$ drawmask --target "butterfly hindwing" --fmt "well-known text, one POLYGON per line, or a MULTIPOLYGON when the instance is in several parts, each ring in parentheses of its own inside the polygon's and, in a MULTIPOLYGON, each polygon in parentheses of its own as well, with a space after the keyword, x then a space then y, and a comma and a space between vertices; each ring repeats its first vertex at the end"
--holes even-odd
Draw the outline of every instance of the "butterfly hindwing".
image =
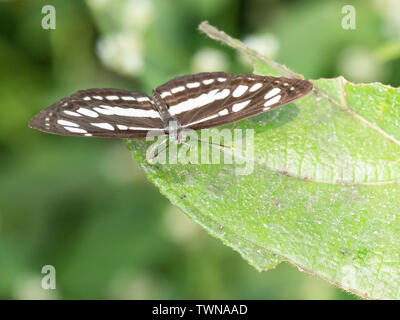
POLYGON ((63 99, 43 110, 31 120, 30 126, 45 132, 63 135, 88 136, 120 138, 133 138, 146 136, 147 132, 151 130, 159 131, 164 127, 158 112, 154 108, 152 99, 143 93, 136 93, 115 89, 89 89, 79 91, 71 96, 63 99))

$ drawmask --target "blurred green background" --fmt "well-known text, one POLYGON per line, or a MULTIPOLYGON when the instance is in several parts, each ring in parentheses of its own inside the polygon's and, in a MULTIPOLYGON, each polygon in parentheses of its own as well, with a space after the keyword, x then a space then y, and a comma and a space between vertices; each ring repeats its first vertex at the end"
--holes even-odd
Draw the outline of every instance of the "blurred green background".
POLYGON ((0 298, 13 299, 117 299, 352 299, 356 298, 287 264, 282 264, 273 270, 260 273, 248 265, 237 253, 209 235, 161 196, 157 189, 147 181, 143 173, 120 141, 53 136, 29 129, 27 125, 30 118, 41 109, 79 89, 98 87, 111 87, 151 93, 151 89, 177 75, 205 71, 252 72, 249 63, 234 52, 208 39, 197 31, 198 24, 205 19, 258 50, 310 78, 343 76, 357 82, 378 81, 395 86, 400 85, 400 4, 399 0, 347 1, 175 0, 61 0, 57 1, 18 0, 0 2, 0 298), (42 267, 49 264, 56 267, 57 290, 41 289, 42 267), (41 27, 42 7, 50 3, 56 8, 56 30, 45 30, 41 27), (341 25, 344 4, 354 5, 356 12, 356 30, 344 30, 341 25))

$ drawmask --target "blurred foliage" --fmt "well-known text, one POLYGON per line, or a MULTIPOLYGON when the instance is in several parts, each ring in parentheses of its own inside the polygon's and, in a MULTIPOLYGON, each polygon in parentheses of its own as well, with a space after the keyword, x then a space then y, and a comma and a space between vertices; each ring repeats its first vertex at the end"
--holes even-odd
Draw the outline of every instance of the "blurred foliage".
POLYGON ((174 76, 213 68, 233 72, 251 72, 251 67, 234 52, 217 44, 198 33, 197 26, 204 19, 236 37, 263 48, 277 60, 310 78, 331 77, 343 74, 350 80, 368 81, 375 80, 396 86, 400 84, 400 67, 398 51, 389 48, 397 48, 399 41, 399 8, 397 0, 371 1, 333 1, 189 0, 108 0, 66 1, 15 0, 0 2, 0 266, 0 298, 187 298, 322 299, 355 298, 323 282, 310 277, 287 265, 280 265, 275 270, 259 273, 249 266, 237 254, 209 236, 168 203, 148 181, 119 141, 51 136, 29 129, 27 123, 34 114, 51 103, 80 89, 94 87, 113 87, 150 93, 151 89, 174 76), (47 264, 55 265, 57 272, 57 290, 46 291, 41 288, 41 267, 47 264), (357 11, 357 29, 346 31, 341 28, 341 6, 353 3, 357 11), (50 3, 55 6, 57 14, 57 30, 41 29, 42 7, 50 3), (361 60, 363 65, 354 71, 350 66, 361 60), (359 75, 360 68, 369 70, 359 75))

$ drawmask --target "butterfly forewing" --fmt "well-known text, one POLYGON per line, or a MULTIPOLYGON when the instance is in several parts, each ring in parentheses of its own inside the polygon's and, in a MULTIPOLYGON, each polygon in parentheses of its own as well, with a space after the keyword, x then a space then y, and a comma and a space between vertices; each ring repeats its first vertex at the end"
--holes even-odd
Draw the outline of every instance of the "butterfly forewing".
POLYGON ((80 91, 67 98, 60 100, 41 112, 31 120, 30 126, 45 132, 64 135, 107 137, 119 138, 130 137, 145 137, 148 131, 159 131, 163 129, 163 125, 158 112, 154 110, 153 102, 151 98, 142 93, 136 93, 115 89, 89 89, 80 91))
POLYGON ((281 78, 242 74, 236 75, 220 72, 203 73, 175 78, 169 82, 157 88, 169 107, 170 113, 178 119, 184 128, 199 129, 222 125, 253 116, 290 102, 308 93, 313 87, 309 81, 298 79, 281 78))

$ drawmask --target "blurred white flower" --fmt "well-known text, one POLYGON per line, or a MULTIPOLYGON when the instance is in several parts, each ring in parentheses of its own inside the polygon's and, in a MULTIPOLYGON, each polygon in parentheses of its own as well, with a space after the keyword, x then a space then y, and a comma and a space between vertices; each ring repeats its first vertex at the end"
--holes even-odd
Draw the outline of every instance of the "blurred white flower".
POLYGON ((108 35, 98 41, 97 48, 98 54, 103 63, 108 67, 122 74, 133 76, 137 76, 142 70, 144 66, 144 63, 141 51, 142 51, 142 47, 140 39, 135 33, 123 33, 122 32, 108 35))
POLYGON ((264 33, 266 34, 254 35, 250 35, 244 38, 243 42, 250 48, 259 52, 268 57, 272 59, 275 58, 278 52, 279 48, 279 40, 275 35, 268 33, 264 33))
POLYGON ((377 81, 383 77, 384 71, 383 66, 379 63, 375 57, 371 52, 364 48, 358 47, 350 47, 343 50, 339 56, 338 61, 338 70, 342 75, 350 80, 358 82, 377 81))
POLYGON ((17 280, 14 286, 13 291, 13 298, 17 300, 43 300, 58 299, 60 298, 57 293, 57 289, 49 289, 47 290, 42 288, 42 277, 37 275, 31 274, 24 274, 17 280))
POLYGON ((127 27, 133 27, 143 29, 149 25, 153 21, 154 15, 154 4, 152 0, 127 0, 123 8, 123 14, 122 18, 123 20, 123 24, 127 27))
MULTIPOLYGON (((280 44, 279 43, 279 39, 274 35, 270 33, 266 33, 262 34, 255 34, 246 36, 243 40, 244 44, 250 48, 254 50, 271 59, 273 59, 277 56, 279 49, 280 44)), ((249 64, 250 60, 245 56, 239 53, 239 58, 241 62, 245 64, 249 64)))
POLYGON ((191 68, 194 73, 201 72, 206 72, 223 71, 227 69, 228 63, 228 59, 224 53, 216 49, 208 48, 202 48, 195 54, 192 60, 191 68))
POLYGON ((155 280, 151 273, 150 275, 142 273, 131 273, 123 272, 115 276, 111 282, 108 290, 108 294, 111 299, 119 299, 123 300, 132 299, 146 299, 163 298, 161 291, 163 291, 160 281, 155 280))
POLYGON ((385 19, 384 19, 389 35, 395 37, 400 37, 400 0, 374 0, 373 4, 374 3, 377 10, 381 12, 385 19))

